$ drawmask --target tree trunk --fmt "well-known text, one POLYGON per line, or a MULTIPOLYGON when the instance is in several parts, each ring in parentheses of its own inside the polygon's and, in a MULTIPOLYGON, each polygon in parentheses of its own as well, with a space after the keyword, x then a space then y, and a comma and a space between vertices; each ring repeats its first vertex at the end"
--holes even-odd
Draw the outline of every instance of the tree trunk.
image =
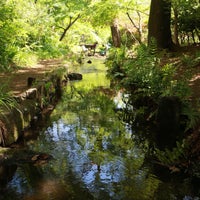
POLYGON ((176 6, 173 10, 174 12, 174 38, 173 36, 175 45, 179 46, 179 42, 178 35, 179 34, 178 27, 178 12, 176 6))
POLYGON ((148 37, 148 43, 150 43, 153 37, 155 39, 157 43, 157 47, 163 49, 172 49, 174 45, 173 44, 172 39, 170 26, 171 12, 171 0, 151 0, 150 14, 149 19, 148 30, 149 28, 148 37))
POLYGON ((121 40, 120 33, 118 27, 116 23, 113 23, 111 26, 111 31, 113 43, 114 48, 115 47, 120 47, 121 45, 121 40))

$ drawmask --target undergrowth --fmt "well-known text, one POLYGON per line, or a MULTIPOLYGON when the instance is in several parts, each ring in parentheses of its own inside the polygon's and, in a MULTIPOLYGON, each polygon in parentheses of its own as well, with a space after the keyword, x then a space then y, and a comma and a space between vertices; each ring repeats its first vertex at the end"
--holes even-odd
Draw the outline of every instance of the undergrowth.
POLYGON ((5 109, 10 110, 12 108, 17 106, 17 102, 16 101, 9 93, 8 91, 7 93, 6 86, 7 85, 1 85, 0 88, 0 112, 4 111, 5 109))
MULTIPOLYGON (((110 79, 112 84, 118 88, 123 88, 123 92, 128 95, 128 100, 126 100, 126 104, 127 108, 132 106, 132 112, 129 108, 129 113, 124 110, 128 115, 137 116, 133 118, 129 117, 127 119, 149 121, 153 124, 155 124, 159 102, 162 97, 178 97, 181 102, 181 116, 185 116, 183 121, 184 127, 183 129, 185 133, 195 127, 199 121, 199 111, 192 106, 190 100, 191 94, 191 90, 189 86, 189 81, 191 77, 184 73, 180 75, 176 64, 168 62, 162 63, 162 56, 166 54, 166 52, 158 52, 154 42, 148 46, 142 44, 132 51, 123 46, 119 49, 112 49, 109 54, 109 56, 106 61, 106 65, 108 69, 107 75, 110 79)), ((185 153, 187 150, 187 141, 183 140, 184 141, 177 141, 174 149, 156 150, 157 159, 162 163, 166 165, 174 165, 185 159, 185 153)), ((181 63, 186 65, 195 66, 199 60, 199 54, 197 54, 191 58, 183 55, 180 59, 181 63)), ((132 123, 138 125, 137 121, 132 123)))

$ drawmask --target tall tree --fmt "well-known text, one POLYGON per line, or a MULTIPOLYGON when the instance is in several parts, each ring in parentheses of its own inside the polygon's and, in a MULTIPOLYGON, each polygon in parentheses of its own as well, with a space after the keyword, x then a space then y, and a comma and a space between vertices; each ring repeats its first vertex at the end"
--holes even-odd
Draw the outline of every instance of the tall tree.
POLYGON ((171 13, 171 0, 151 0, 150 12, 148 28, 148 43, 150 43, 153 37, 156 41, 157 45, 158 48, 171 49, 172 49, 174 45, 173 46, 171 31, 170 27, 171 13))
POLYGON ((112 38, 113 42, 113 45, 116 47, 120 47, 121 45, 121 38, 120 33, 117 22, 114 22, 110 25, 112 38))

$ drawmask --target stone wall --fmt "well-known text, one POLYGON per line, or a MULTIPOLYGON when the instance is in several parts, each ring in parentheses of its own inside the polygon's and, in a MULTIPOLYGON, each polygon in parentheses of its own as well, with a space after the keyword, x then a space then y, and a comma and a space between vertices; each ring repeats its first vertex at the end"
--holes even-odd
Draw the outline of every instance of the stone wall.
MULTIPOLYGON (((62 77, 64 73, 57 73, 54 71, 48 76, 46 80, 35 80, 34 84, 28 89, 24 92, 19 95, 14 97, 17 102, 17 106, 14 108, 9 110, 9 109, 5 110, 4 112, 0 114, 0 146, 8 146, 17 141, 21 137, 23 136, 23 132, 26 128, 30 127, 32 122, 37 120, 42 113, 44 109, 45 109, 50 105, 54 105, 57 101, 62 95, 62 77)), ((30 86, 30 83, 28 82, 27 86, 30 86)))

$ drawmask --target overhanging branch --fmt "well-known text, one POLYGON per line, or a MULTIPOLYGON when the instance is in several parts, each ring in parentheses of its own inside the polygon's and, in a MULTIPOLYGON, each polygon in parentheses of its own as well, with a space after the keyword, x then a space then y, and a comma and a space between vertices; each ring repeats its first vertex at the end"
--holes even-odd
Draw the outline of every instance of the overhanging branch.
POLYGON ((65 28, 63 33, 60 38, 59 41, 62 41, 70 27, 80 18, 80 13, 73 21, 71 16, 69 20, 69 23, 66 28, 65 28))

